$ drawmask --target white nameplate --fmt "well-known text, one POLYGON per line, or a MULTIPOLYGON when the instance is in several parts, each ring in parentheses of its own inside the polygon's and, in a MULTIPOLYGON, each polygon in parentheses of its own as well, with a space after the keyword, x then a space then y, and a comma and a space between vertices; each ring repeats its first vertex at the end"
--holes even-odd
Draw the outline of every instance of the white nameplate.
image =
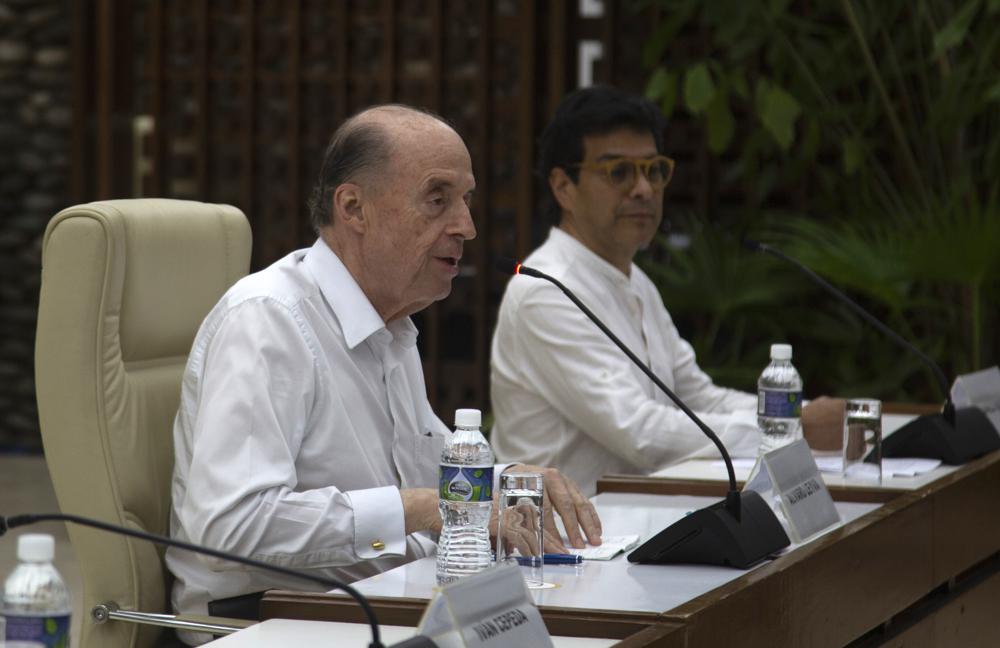
POLYGON ((417 632, 434 640, 439 648, 498 648, 528 646, 553 647, 550 636, 525 584, 519 568, 514 564, 492 568, 450 584, 436 591, 423 615, 417 632))
POLYGON ((834 525, 839 524, 841 520, 807 443, 802 439, 764 454, 743 489, 757 491, 770 504, 776 495, 793 541, 798 543, 834 525))
POLYGON ((955 379, 951 391, 952 402, 958 407, 974 406, 980 408, 986 415, 996 430, 1000 433, 1000 368, 994 366, 987 369, 959 376, 955 379))

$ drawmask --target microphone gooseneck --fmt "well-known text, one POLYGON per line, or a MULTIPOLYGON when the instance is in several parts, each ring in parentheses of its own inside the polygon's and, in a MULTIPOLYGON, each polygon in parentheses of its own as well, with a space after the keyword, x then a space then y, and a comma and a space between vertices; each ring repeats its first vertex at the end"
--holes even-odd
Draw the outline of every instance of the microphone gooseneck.
POLYGON ((378 625, 374 611, 365 597, 351 586, 331 578, 323 577, 292 569, 272 565, 259 561, 163 536, 116 525, 74 514, 58 514, 24 514, 9 516, 0 516, 0 536, 4 535, 8 529, 46 521, 63 521, 146 540, 157 544, 169 546, 249 566, 315 583, 344 591, 354 599, 363 609, 371 627, 372 640, 368 648, 385 648, 381 642, 378 625))
POLYGON ((507 274, 520 274, 546 280, 558 287, 618 348, 680 409, 685 413, 716 446, 723 458, 727 468, 729 481, 729 491, 726 497, 726 508, 738 521, 741 517, 740 494, 737 488, 734 469, 731 459, 724 445, 715 433, 678 397, 582 302, 577 296, 558 280, 551 276, 533 268, 527 267, 508 258, 502 257, 496 261, 496 269, 507 274))
POLYGON ((751 250, 766 253, 778 258, 796 267, 813 281, 846 305, 856 314, 883 333, 899 345, 919 358, 926 366, 930 368, 945 398, 944 407, 942 414, 945 419, 953 427, 955 423, 955 409, 951 398, 947 380, 942 370, 933 360, 911 343, 880 321, 840 290, 831 284, 805 265, 772 246, 743 237, 742 242, 744 246, 751 250))

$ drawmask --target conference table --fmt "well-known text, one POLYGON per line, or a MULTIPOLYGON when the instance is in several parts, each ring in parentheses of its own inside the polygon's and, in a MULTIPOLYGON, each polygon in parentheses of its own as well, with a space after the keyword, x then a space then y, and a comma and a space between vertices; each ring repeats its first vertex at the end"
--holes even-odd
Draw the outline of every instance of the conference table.
MULTIPOLYGON (((373 634, 369 625, 360 623, 326 622, 275 618, 261 622, 206 644, 212 648, 272 648, 288 646, 338 646, 347 648, 369 646, 373 634)), ((611 648, 617 642, 603 639, 553 636, 553 648, 611 648)), ((390 647, 415 635, 412 627, 382 625, 380 627, 380 640, 390 647)))
MULTIPOLYGON (((580 566, 545 566, 545 581, 555 587, 531 592, 552 635, 614 639, 619 648, 739 646, 1000 646, 1000 454, 1000 450, 961 466, 942 466, 915 478, 887 478, 881 487, 824 476, 843 522, 748 570, 698 565, 634 565, 620 555, 609 561, 586 561, 580 566)), ((599 481, 595 501, 607 535, 638 534, 644 540, 691 510, 716 502, 726 491, 725 468, 710 459, 682 464, 648 477, 609 475, 599 481)), ((382 625, 416 626, 435 588, 433 559, 423 559, 354 584, 370 600, 382 625)), ((358 623, 365 621, 354 601, 340 594, 272 591, 265 594, 260 610, 264 619, 283 618, 358 623)), ((889 419, 885 427, 900 423, 889 419)))

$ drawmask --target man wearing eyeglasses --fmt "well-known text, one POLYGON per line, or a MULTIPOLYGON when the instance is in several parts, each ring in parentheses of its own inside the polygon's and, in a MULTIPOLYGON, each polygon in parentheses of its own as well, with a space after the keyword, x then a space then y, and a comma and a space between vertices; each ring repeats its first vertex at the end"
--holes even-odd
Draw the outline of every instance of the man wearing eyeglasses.
MULTIPOLYGON (((538 172, 546 187, 546 207, 556 223, 545 242, 523 262, 562 281, 693 410, 716 432, 733 456, 755 456, 760 441, 754 394, 719 387, 697 366, 692 346, 680 337, 653 283, 632 261, 637 252, 648 247, 662 221, 663 193, 672 176, 674 161, 664 155, 663 118, 652 102, 609 87, 589 87, 566 96, 540 138, 538 172)), ((555 466, 577 482, 584 493, 593 495, 597 478, 607 473, 645 473, 698 455, 716 456, 716 450, 700 430, 552 283, 517 275, 509 282, 501 304, 491 354, 491 393, 496 423, 490 436, 498 458, 555 466)))

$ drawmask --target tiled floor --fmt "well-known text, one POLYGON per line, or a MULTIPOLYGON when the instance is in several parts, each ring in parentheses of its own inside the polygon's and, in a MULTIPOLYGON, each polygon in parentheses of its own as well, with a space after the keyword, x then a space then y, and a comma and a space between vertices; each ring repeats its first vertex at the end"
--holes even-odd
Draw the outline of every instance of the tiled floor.
MULTIPOLYGON (((0 455, 0 515, 11 515, 25 513, 46 513, 59 511, 44 458, 39 456, 0 455)), ((51 533, 56 539, 56 553, 55 564, 70 588, 74 603, 71 633, 71 648, 78 648, 79 629, 82 617, 80 598, 81 582, 74 554, 63 523, 41 523, 34 525, 13 529, 0 539, 0 578, 5 579, 17 562, 16 555, 17 537, 25 533, 51 533)))

